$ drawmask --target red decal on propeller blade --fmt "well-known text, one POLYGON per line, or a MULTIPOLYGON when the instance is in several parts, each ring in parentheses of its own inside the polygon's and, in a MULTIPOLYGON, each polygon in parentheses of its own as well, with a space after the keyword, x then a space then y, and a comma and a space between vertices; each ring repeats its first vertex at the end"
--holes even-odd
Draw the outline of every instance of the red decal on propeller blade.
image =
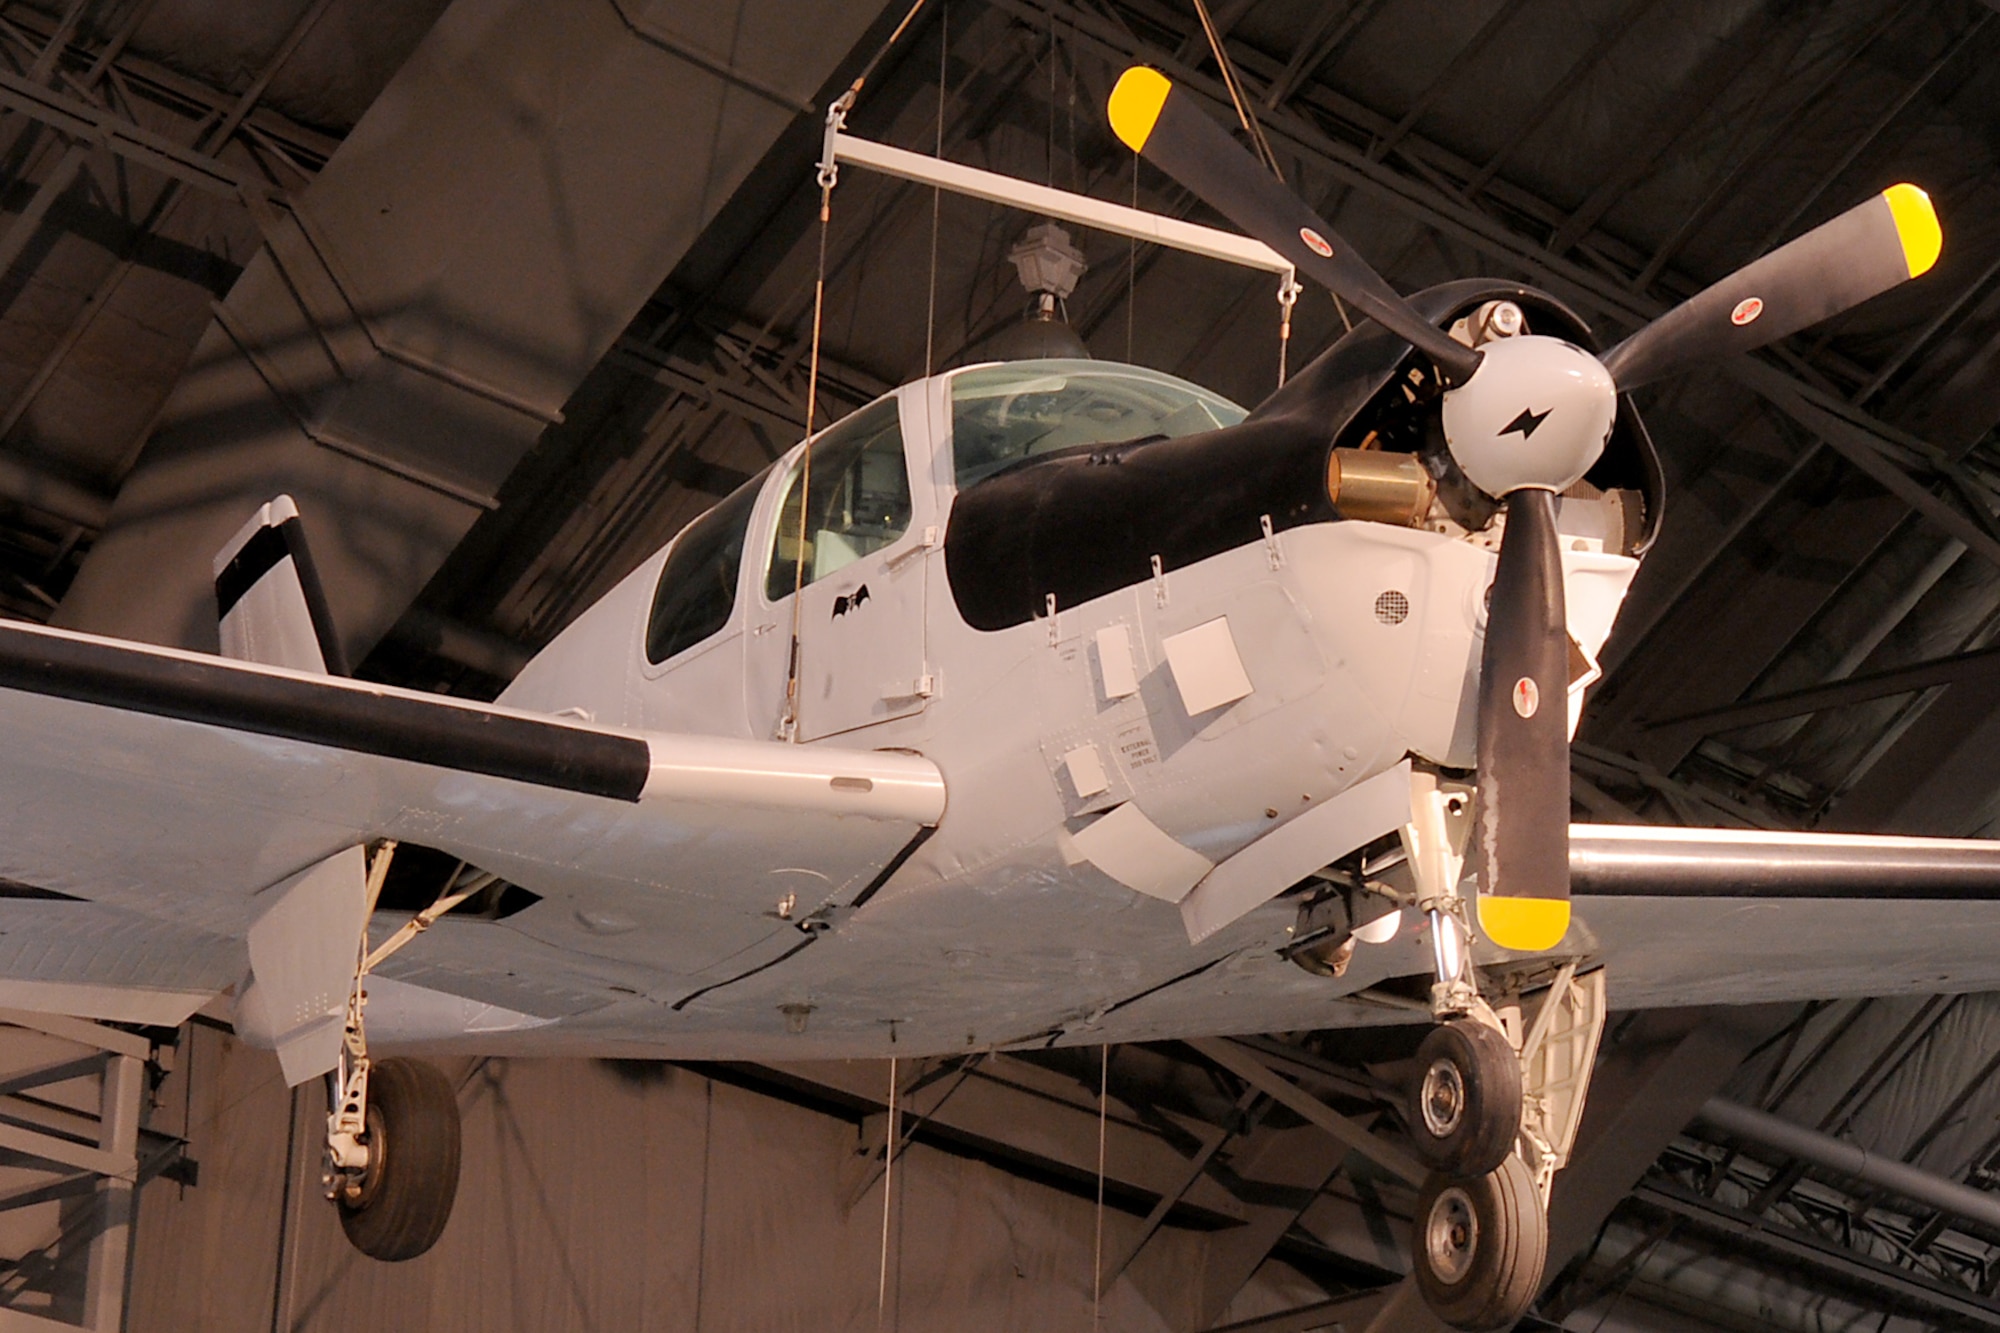
POLYGON ((1324 258, 1331 258, 1333 254, 1333 246, 1312 228, 1301 228, 1299 233, 1302 241, 1314 252, 1324 258))
POLYGON ((1539 690, 1532 678, 1524 677, 1518 680, 1512 694, 1513 705, 1518 715, 1524 719, 1532 718, 1538 710, 1539 702, 1539 690))
POLYGON ((1744 326, 1756 320, 1763 312, 1764 304, 1760 297, 1751 296, 1744 299, 1733 308, 1730 317, 1732 325, 1744 326))

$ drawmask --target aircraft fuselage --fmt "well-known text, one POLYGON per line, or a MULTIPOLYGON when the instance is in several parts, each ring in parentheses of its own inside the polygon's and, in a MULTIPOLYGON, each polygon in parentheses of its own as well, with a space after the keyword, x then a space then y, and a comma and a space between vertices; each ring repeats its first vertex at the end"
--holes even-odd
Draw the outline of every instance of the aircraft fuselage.
MULTIPOLYGON (((943 821, 887 877, 835 884, 806 867, 705 906, 731 920, 687 925, 715 943, 654 996, 695 1049, 783 1038, 808 1013, 817 1054, 924 1053, 1036 1040, 1099 1040, 1105 1016, 1156 1004, 1176 979, 1228 960, 1327 999, 1426 964, 1419 939, 1381 950, 1337 983, 1304 975, 1277 957, 1292 908, 1185 915, 1210 867, 1407 760, 1470 770, 1486 587, 1494 574, 1493 534, 1342 519, 1321 492, 1282 512, 1248 482, 1175 530, 1179 547, 1072 606, 1051 591, 1032 616, 1008 615, 1004 542, 989 542, 978 567, 955 559, 948 534, 974 488, 1021 490, 1061 431, 1100 416, 1113 437, 1049 450, 1066 467, 1134 477, 1181 442, 1119 443, 1118 403, 1227 428, 1241 410, 1146 371, 1089 362, 976 367, 908 385, 820 436, 800 527, 796 451, 710 513, 578 619, 523 673, 502 702, 634 728, 918 751, 940 766, 950 795, 943 821), (965 456, 1020 436, 1032 442, 1021 458, 965 456), (1122 811, 1119 837, 1091 829, 1110 811, 1122 811), (787 690, 794 628, 800 655, 795 698, 787 690), (1240 508, 1234 543, 1215 507, 1240 508)), ((1623 548, 1620 504, 1591 494, 1561 503, 1570 630, 1588 657, 1602 645, 1638 561, 1623 548)), ((560 947, 638 963, 658 947, 645 931, 607 937, 584 928, 591 905, 527 913, 509 924, 560 947)), ((1097 531, 1039 531, 1021 559, 1123 546, 1128 567, 1149 538, 1143 512, 1105 513, 1097 531)), ((1094 575, 1044 573, 1064 593, 1094 575)))

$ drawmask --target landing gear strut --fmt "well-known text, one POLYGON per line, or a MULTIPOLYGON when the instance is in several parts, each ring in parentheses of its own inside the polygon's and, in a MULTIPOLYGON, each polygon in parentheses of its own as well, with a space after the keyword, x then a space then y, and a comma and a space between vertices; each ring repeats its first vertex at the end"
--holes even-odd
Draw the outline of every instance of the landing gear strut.
MULTIPOLYGON (((370 1059, 365 1032, 366 977, 372 968, 484 883, 477 881, 460 892, 449 892, 371 953, 364 935, 349 998, 342 1049, 336 1068, 328 1074, 329 1109, 322 1181, 327 1198, 336 1205, 344 1232, 358 1251, 382 1261, 404 1261, 426 1253, 440 1237, 452 1212, 460 1172, 462 1132, 455 1091, 442 1072, 427 1063, 406 1058, 370 1059)), ((372 910, 394 848, 393 842, 378 851, 369 873, 368 902, 372 910)))
POLYGON ((1519 992, 1488 1000, 1470 960, 1470 915, 1460 889, 1473 793, 1471 787, 1420 771, 1412 774, 1412 822, 1404 830, 1405 850, 1432 940, 1436 977, 1431 996, 1436 1025, 1419 1049, 1407 1120, 1417 1153, 1433 1169, 1420 1191, 1412 1224, 1413 1277, 1428 1306, 1446 1324, 1473 1333, 1512 1325, 1526 1310, 1541 1284, 1547 1249, 1547 1205, 1555 1173, 1568 1158, 1605 1013, 1602 971, 1578 979, 1574 962, 1562 966, 1525 1023, 1519 992))
POLYGON ((1410 1129, 1418 1154, 1434 1169, 1459 1177, 1480 1177, 1498 1168, 1514 1146, 1520 1130, 1523 1101, 1518 1050, 1497 1014, 1480 994, 1469 954, 1468 908, 1459 888, 1471 821, 1472 788, 1420 770, 1412 773, 1412 821, 1403 832, 1405 848, 1431 938, 1436 976, 1431 999, 1438 1025, 1420 1047, 1410 1129))

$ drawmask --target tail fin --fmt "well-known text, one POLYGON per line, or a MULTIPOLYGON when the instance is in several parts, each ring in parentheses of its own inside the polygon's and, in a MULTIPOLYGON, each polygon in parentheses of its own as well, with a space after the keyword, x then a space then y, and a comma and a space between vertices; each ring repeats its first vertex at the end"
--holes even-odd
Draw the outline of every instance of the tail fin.
POLYGON ((289 495, 280 495, 262 507, 214 558, 214 572, 222 655, 239 660, 333 675, 350 675, 310 553, 296 503, 289 495))

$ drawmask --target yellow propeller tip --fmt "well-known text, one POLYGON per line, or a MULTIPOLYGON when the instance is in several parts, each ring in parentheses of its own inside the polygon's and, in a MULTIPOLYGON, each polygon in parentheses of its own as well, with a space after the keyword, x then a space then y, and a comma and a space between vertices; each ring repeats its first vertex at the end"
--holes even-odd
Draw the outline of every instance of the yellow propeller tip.
POLYGON ((1888 188, 1883 195, 1889 206, 1903 249, 1910 278, 1915 278, 1932 268, 1942 249, 1941 226, 1927 193, 1913 184, 1899 183, 1888 188))
POLYGON ((1136 153, 1142 150, 1153 129, 1172 86, 1169 79, 1150 67, 1135 66, 1125 71, 1111 93, 1108 104, 1108 118, 1116 136, 1136 153))
POLYGON ((1479 921, 1482 932, 1495 945, 1516 952, 1539 952, 1554 948, 1568 932, 1571 910, 1568 899, 1481 895, 1478 900, 1479 921))

